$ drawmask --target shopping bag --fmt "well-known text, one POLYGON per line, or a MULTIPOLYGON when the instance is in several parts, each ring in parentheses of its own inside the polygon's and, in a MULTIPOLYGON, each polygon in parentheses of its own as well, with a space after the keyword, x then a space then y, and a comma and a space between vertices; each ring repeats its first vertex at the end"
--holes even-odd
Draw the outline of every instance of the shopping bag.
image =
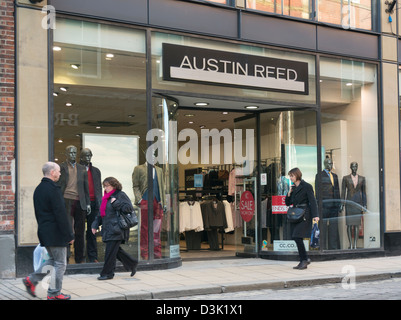
POLYGON ((317 225, 316 221, 313 225, 311 235, 311 242, 310 244, 311 248, 318 248, 319 246, 320 231, 318 227, 318 223, 317 225))
POLYGON ((47 260, 50 258, 48 253, 45 247, 43 247, 39 244, 38 244, 34 251, 33 256, 33 262, 34 270, 37 271, 38 271, 39 267, 47 260))

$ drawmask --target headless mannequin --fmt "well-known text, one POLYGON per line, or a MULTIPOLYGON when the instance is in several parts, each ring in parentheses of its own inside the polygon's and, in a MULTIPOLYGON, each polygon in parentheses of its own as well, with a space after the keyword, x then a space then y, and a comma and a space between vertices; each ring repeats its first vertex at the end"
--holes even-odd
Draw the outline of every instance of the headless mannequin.
MULTIPOLYGON (((347 235, 349 243, 350 244, 349 249, 356 249, 357 247, 357 243, 359 235, 359 231, 360 225, 356 225, 350 224, 348 225, 347 226, 347 235)), ((357 162, 352 162, 350 166, 351 172, 351 176, 355 177, 357 176, 358 164, 357 162)), ((343 209, 344 205, 343 204, 341 209, 343 209)), ((365 210, 366 209, 366 205, 364 205, 365 210)), ((343 190, 343 191, 345 195, 345 190, 343 190)))

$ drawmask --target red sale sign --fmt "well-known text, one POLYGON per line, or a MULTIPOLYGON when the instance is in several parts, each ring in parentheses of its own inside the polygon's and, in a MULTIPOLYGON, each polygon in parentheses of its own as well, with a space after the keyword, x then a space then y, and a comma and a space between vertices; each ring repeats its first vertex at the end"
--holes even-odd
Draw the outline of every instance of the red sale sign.
POLYGON ((288 209, 288 206, 286 206, 285 201, 285 196, 283 195, 279 195, 281 196, 272 196, 272 214, 286 214, 288 209))
POLYGON ((255 212, 255 203, 254 198, 251 192, 250 191, 246 191, 242 193, 240 200, 240 214, 242 218, 245 222, 250 222, 255 212))

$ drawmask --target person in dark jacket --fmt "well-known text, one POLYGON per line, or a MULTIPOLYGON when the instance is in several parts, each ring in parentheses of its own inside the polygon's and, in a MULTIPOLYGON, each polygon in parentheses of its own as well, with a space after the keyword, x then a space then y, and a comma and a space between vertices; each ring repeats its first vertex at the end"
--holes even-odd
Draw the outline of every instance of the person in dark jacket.
POLYGON ((296 242, 300 259, 300 263, 293 269, 306 269, 309 262, 306 250, 303 242, 303 238, 308 238, 311 236, 312 226, 312 217, 315 222, 319 220, 318 216, 317 203, 314 195, 313 188, 311 185, 302 179, 302 173, 299 168, 293 168, 288 172, 290 179, 293 184, 285 199, 286 206, 294 205, 292 206, 305 206, 306 209, 305 214, 305 219, 297 223, 291 223, 291 231, 292 239, 296 242))
POLYGON ((61 293, 63 277, 66 269, 67 245, 74 243, 74 234, 66 212, 64 200, 60 188, 56 183, 59 179, 60 175, 60 169, 59 165, 53 162, 46 162, 42 168, 44 177, 35 190, 33 195, 35 216, 38 224, 38 236, 41 246, 44 246, 48 252, 50 258, 41 264, 41 266, 27 277, 22 280, 29 294, 36 297, 35 290, 36 284, 47 275, 47 271, 51 270, 51 278, 47 294, 47 300, 68 300, 72 297, 61 293))
POLYGON ((91 226, 94 235, 101 224, 102 226, 102 239, 106 246, 104 266, 97 280, 105 280, 113 278, 116 265, 116 259, 120 260, 127 271, 131 271, 131 276, 135 275, 138 262, 135 258, 132 257, 119 246, 129 239, 129 230, 123 230, 119 227, 118 220, 118 212, 122 214, 127 213, 131 213, 134 209, 130 200, 126 194, 122 191, 122 187, 119 181, 113 177, 108 177, 103 181, 104 193, 99 213, 91 226))

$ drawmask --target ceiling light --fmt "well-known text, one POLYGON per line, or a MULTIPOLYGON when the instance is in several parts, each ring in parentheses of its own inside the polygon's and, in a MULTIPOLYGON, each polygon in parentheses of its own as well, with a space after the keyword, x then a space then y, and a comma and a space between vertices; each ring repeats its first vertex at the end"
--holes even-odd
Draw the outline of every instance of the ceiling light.
POLYGON ((57 97, 58 95, 58 93, 57 92, 53 92, 53 96, 57 97))
POLYGON ((101 129, 101 127, 100 126, 96 126, 96 129, 101 129))
POLYGON ((75 70, 79 69, 80 65, 78 64, 70 64, 71 68, 75 69, 75 70))
POLYGON ((192 121, 187 122, 190 124, 191 124, 195 123, 192 121))
POLYGON ((245 106, 246 109, 257 109, 260 107, 253 105, 248 105, 250 106, 245 106))
POLYGON ((63 140, 61 139, 58 140, 59 143, 63 143, 63 140))
POLYGON ((222 112, 223 115, 225 115, 229 114, 229 112, 222 112))
POLYGON ((206 102, 196 102, 198 103, 193 103, 197 106, 206 106, 210 104, 206 102))
POLYGON ((110 53, 109 53, 105 55, 107 56, 105 57, 110 58, 114 58, 114 54, 110 53))
POLYGON ((66 87, 60 87, 60 90, 66 92, 68 88, 66 87))
POLYGON ((67 107, 71 107, 72 105, 73 104, 68 102, 65 104, 67 107))
POLYGON ((205 128, 205 125, 200 125, 199 127, 201 128, 205 128))
POLYGON ((193 114, 185 114, 186 117, 192 117, 196 115, 193 114))
POLYGON ((346 86, 352 86, 354 84, 350 83, 346 83, 346 86))
POLYGON ((54 46, 53 49, 53 51, 61 51, 61 47, 57 46, 54 46))

